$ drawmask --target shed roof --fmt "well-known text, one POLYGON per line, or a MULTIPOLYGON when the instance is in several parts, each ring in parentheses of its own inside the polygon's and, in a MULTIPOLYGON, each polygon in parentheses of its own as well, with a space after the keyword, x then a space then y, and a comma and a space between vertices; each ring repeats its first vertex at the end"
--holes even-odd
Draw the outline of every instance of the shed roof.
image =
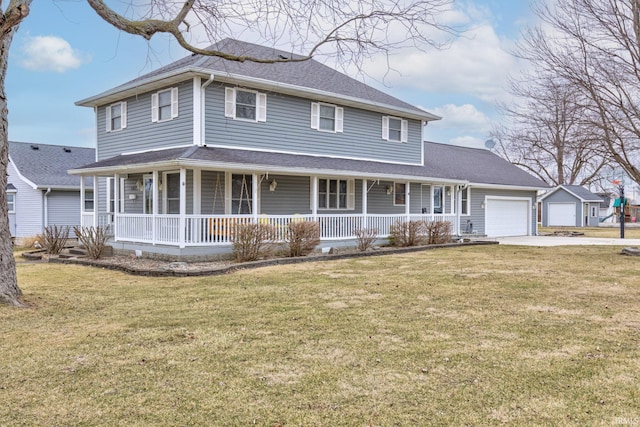
POLYGON ((73 173, 112 173, 116 170, 150 167, 155 164, 189 165, 196 166, 214 165, 222 167, 277 171, 293 173, 338 173, 347 175, 368 176, 371 180, 378 177, 389 178, 413 178, 422 180, 508 186, 537 189, 546 188, 546 184, 487 150, 476 149, 426 142, 424 143, 425 165, 411 165, 306 155, 299 155, 259 151, 193 146, 118 156, 77 168, 73 173))
POLYGON ((38 188, 80 189, 80 180, 77 176, 69 175, 67 171, 85 164, 95 161, 95 150, 90 148, 56 145, 38 144, 9 141, 9 158, 21 176, 25 178, 38 188))
POLYGON ((583 187, 578 185, 559 185, 554 189, 541 197, 540 200, 542 200, 559 191, 565 191, 571 194, 581 200, 581 202, 594 202, 601 203, 603 200, 603 198, 595 194, 583 187))

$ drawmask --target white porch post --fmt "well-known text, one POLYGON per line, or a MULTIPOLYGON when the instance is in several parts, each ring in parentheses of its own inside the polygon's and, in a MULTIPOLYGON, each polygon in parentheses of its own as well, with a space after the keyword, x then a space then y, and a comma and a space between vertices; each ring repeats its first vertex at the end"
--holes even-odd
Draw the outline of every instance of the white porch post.
POLYGON ((82 174, 80 177, 80 202, 81 222, 81 226, 86 226, 85 221, 85 186, 84 177, 82 174))
POLYGON ((311 187, 311 208, 312 214, 314 221, 317 221, 318 211, 318 177, 316 176, 312 176, 311 187))
POLYGON ((120 175, 116 173, 113 178, 114 182, 113 189, 114 187, 114 203, 113 222, 113 226, 114 240, 118 240, 119 235, 118 234, 119 228, 118 224, 119 218, 119 214, 121 211, 120 206, 121 208, 120 201, 120 175))
POLYGON ((364 229, 368 228, 368 217, 367 219, 368 211, 368 183, 367 179, 363 179, 362 182, 362 215, 363 213, 362 228, 364 229))
POLYGON ((178 236, 180 249, 185 247, 185 236, 186 214, 186 170, 184 167, 180 169, 180 206, 179 229, 179 234, 178 236))
POLYGON ((260 182, 259 181, 259 176, 257 173, 253 173, 252 176, 252 201, 251 199, 252 205, 251 210, 253 218, 252 217, 252 222, 257 224, 259 215, 258 208, 259 207, 258 200, 260 182))
MULTIPOLYGON (((159 174, 157 170, 153 170, 152 173, 152 227, 152 244, 155 245, 156 243, 156 230, 157 216, 159 208, 159 174)), ((147 184, 143 182, 143 184, 147 184)))
POLYGON ((405 185, 405 214, 407 217, 407 221, 410 221, 410 206, 411 202, 410 197, 410 183, 408 180, 405 185))
MULTIPOLYGON (((93 180, 93 196, 92 194, 93 200, 93 226, 98 228, 99 224, 99 217, 98 212, 99 208, 98 199, 98 178, 95 174, 92 178, 93 180)), ((83 203, 83 210, 84 208, 84 201, 83 203)))

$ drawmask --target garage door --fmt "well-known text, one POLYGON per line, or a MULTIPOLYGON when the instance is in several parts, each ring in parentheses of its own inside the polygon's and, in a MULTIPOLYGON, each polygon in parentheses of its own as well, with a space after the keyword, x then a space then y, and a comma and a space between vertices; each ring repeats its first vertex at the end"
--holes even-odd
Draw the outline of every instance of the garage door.
POLYGON ((487 198, 486 203, 485 233, 489 236, 493 237, 506 236, 514 236, 529 235, 530 226, 529 223, 529 216, 530 212, 528 200, 500 199, 487 198))
POLYGON ((576 207, 575 203, 549 203, 548 207, 549 217, 548 226, 576 226, 576 207))

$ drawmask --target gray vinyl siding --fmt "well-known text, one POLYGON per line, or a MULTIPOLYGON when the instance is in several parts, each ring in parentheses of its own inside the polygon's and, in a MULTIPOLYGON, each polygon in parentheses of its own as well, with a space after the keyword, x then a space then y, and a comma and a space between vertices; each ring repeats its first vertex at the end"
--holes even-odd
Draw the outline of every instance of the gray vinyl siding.
POLYGON ((175 119, 155 123, 151 122, 151 95, 159 91, 148 92, 122 100, 127 102, 127 127, 119 131, 106 132, 106 105, 98 107, 97 120, 97 160, 103 160, 127 152, 142 151, 191 144, 193 143, 193 84, 192 79, 176 85, 167 87, 162 90, 177 86, 179 102, 178 111, 179 115, 175 119))
MULTIPOLYGON (((534 191, 489 189, 476 187, 471 187, 470 215, 466 216, 461 216, 460 222, 460 229, 465 230, 468 220, 473 226, 473 231, 478 234, 485 234, 485 209, 481 207, 487 196, 512 197, 525 198, 531 198, 531 206, 536 206, 536 192, 534 191)), ((531 219, 530 229, 535 232, 537 224, 537 218, 536 211, 532 209, 530 217, 531 219)))
POLYGON ((55 226, 60 227, 68 226, 70 229, 70 237, 76 237, 72 227, 80 225, 80 191, 52 191, 47 197, 47 226, 51 227, 55 226))
POLYGON ((219 215, 223 215, 225 212, 225 171, 202 171, 201 176, 202 189, 201 192, 201 213, 204 215, 212 214, 219 215))
POLYGON ((311 179, 307 176, 294 176, 270 175, 268 180, 264 179, 260 187, 261 200, 260 207, 260 213, 267 215, 289 215, 298 214, 302 215, 311 213, 310 202, 310 197, 311 179), (270 182, 275 179, 277 183, 277 189, 273 192, 269 191, 270 182))
POLYGON ((13 184, 16 188, 15 223, 15 237, 31 237, 42 233, 43 229, 44 214, 43 205, 43 191, 35 189, 20 179, 12 163, 8 163, 8 183, 13 184))
POLYGON ((378 214, 382 215, 399 214, 405 214, 405 206, 394 206, 394 194, 387 194, 387 189, 390 185, 393 189, 394 182, 390 181, 379 181, 374 183, 370 181, 369 183, 368 200, 368 208, 367 210, 368 214, 378 214))
POLYGON ((339 157, 372 159, 393 162, 420 164, 422 152, 422 129, 421 122, 417 120, 409 120, 408 143, 385 141, 382 138, 382 114, 344 106, 344 131, 340 133, 322 132, 311 128, 311 100, 271 92, 267 92, 267 122, 251 122, 226 118, 224 114, 224 86, 213 84, 206 88, 205 140, 207 145, 261 149, 276 151, 335 156, 339 157))

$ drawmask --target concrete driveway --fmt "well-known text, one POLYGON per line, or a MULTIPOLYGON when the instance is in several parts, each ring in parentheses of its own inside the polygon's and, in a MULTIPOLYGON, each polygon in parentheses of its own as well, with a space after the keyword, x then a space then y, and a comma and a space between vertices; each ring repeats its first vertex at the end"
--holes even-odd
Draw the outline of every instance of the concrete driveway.
POLYGON ((515 237, 499 237, 494 239, 500 243, 498 244, 511 245, 536 246, 542 247, 545 246, 582 245, 606 245, 611 246, 640 247, 640 239, 599 238, 577 237, 547 236, 517 236, 515 237))

